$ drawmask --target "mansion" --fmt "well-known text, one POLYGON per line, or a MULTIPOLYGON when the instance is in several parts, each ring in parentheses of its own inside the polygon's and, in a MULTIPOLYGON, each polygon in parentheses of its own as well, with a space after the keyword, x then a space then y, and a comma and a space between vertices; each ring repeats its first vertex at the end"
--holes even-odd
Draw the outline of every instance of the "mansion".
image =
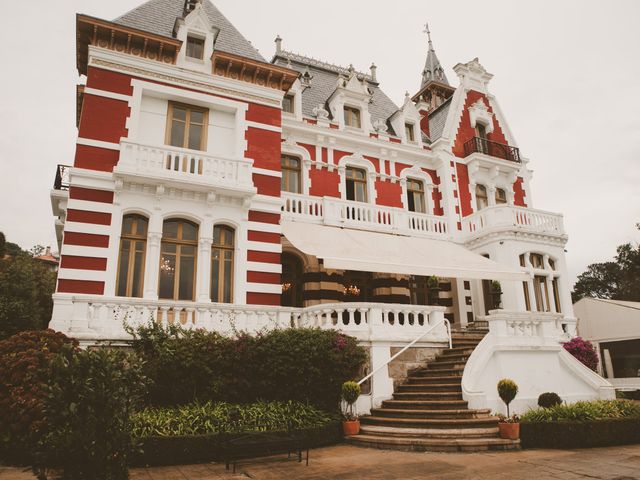
POLYGON ((567 239, 561 214, 535 209, 526 146, 521 150, 496 98, 488 89, 492 76, 477 59, 454 65, 455 79, 448 79, 429 38, 425 48, 425 67, 407 87, 411 92, 397 104, 384 93, 373 65, 365 72, 293 53, 278 36, 272 58, 264 58, 209 0, 151 0, 112 21, 77 15, 77 70, 84 80, 77 88, 77 144, 74 160, 59 166, 51 198, 61 256, 51 326, 87 343, 126 341, 125 325, 152 321, 230 333, 293 326, 339 328, 369 347, 373 384, 365 411, 392 395, 395 379, 388 364, 398 350, 408 345, 432 353, 449 346, 452 333, 489 326, 489 332, 465 367, 461 393, 470 406, 499 409, 493 377, 510 375, 520 381, 522 408, 540 391, 556 391, 569 399, 611 395, 610 386, 563 356, 558 341, 574 335, 575 328, 564 249, 567 239), (534 369, 529 386, 517 375, 534 369))

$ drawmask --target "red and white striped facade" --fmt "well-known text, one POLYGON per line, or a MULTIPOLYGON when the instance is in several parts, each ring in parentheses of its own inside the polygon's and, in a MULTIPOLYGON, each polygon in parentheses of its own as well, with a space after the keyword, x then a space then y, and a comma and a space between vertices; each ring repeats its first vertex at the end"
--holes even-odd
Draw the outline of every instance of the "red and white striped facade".
MULTIPOLYGON (((215 225, 231 226, 235 233, 232 305, 240 312, 261 312, 279 318, 283 288, 281 255, 283 251, 302 256, 307 282, 302 309, 338 301, 343 272, 325 270, 319 260, 306 255, 283 235, 283 220, 450 242, 530 275, 531 281, 502 282, 502 302, 505 310, 537 310, 573 317, 563 248, 567 240, 560 215, 534 210, 527 160, 493 153, 485 147, 468 150, 482 124, 488 142, 517 150, 517 144, 495 97, 486 88, 491 77, 477 60, 454 66, 460 84, 445 89, 445 104, 429 105, 424 95, 409 97, 381 123, 369 113, 376 70, 370 76, 303 58, 287 58, 279 44, 273 62, 263 62, 207 44, 203 62, 190 63, 184 53, 189 30, 209 32, 217 28, 207 24, 199 5, 175 26, 174 39, 89 17, 79 16, 79 70, 87 75, 80 99, 77 146, 72 168, 66 171, 68 186, 51 191, 60 245, 60 264, 52 327, 83 338, 104 339, 118 335, 98 324, 122 304, 146 315, 173 308, 157 296, 163 221, 180 217, 198 225, 195 290, 192 302, 176 301, 195 325, 198 312, 232 308, 210 302, 212 232, 215 225), (122 217, 135 213, 148 219, 142 295, 133 299, 116 296, 122 217), (168 108, 171 102, 204 108, 209 112, 204 150, 177 149, 166 142, 168 108), (302 74, 307 67, 334 72, 339 80, 326 103, 309 114, 302 106, 306 89, 319 88, 302 74), (281 192, 282 154, 300 159, 300 192, 281 192), (366 205, 347 198, 346 171, 352 167, 366 172, 366 205), (419 180, 425 189, 425 212, 409 212, 407 179, 419 180), (173 156, 194 159, 200 167, 169 168, 160 160, 173 156), (345 125, 344 105, 360 109, 360 128, 345 125), (538 306, 535 276, 548 278, 538 306), (487 192, 487 207, 479 209, 478 184, 487 192), (289 95, 293 111, 283 112, 284 94, 289 95), (506 193, 505 203, 496 204, 496 190, 506 193), (532 255, 544 260, 534 265, 532 255)), ((441 278, 440 304, 451 321, 461 324, 486 313, 482 279, 458 277, 441 278)), ((407 274, 373 274, 375 304, 411 304, 407 274)))

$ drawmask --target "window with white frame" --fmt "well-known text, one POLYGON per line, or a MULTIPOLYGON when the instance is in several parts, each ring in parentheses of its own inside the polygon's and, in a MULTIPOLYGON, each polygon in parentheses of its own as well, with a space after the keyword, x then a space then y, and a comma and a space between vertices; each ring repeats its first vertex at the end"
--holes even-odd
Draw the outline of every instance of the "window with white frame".
POLYGON ((406 141, 409 142, 415 142, 414 124, 412 123, 406 122, 405 125, 405 133, 406 141))
POLYGON ((356 128, 361 128, 361 113, 358 108, 345 105, 343 108, 344 110, 344 120, 345 126, 356 128))
POLYGON ((204 56, 205 39, 192 35, 188 35, 187 37, 185 55, 190 58, 196 59, 203 60, 204 56))
POLYGON ((488 206, 488 199, 487 190, 485 186, 481 184, 477 184, 475 189, 476 197, 476 203, 477 211, 484 209, 488 206))
POLYGON ((345 173, 346 177, 346 199, 349 200, 361 202, 368 202, 367 191, 367 173, 365 170, 353 167, 346 167, 345 173))
POLYGON ((529 253, 519 255, 519 262, 522 267, 529 267, 533 269, 533 276, 532 280, 523 282, 523 288, 525 303, 525 307, 527 311, 552 312, 561 313, 561 305, 559 291, 559 276, 556 272, 556 261, 548 257, 545 263, 545 255, 538 253, 529 253))
POLYGON ((295 95, 293 94, 286 94, 283 98, 282 108, 283 112, 290 113, 295 113, 295 95))
POLYGON ((408 178, 406 183, 407 187, 407 207, 410 212, 426 213, 426 207, 424 183, 420 180, 408 178))
POLYGON ((496 205, 507 204, 507 195, 505 190, 501 188, 496 188, 495 193, 495 201, 496 205))

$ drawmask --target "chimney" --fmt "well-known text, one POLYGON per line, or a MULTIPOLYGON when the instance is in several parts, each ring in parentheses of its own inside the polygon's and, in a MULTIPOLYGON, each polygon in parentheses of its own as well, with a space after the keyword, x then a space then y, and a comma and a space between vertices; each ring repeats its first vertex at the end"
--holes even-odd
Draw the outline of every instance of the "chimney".
POLYGON ((278 34, 275 40, 276 48, 276 54, 280 54, 282 51, 282 39, 278 34))
POLYGON ((377 83, 377 77, 376 73, 377 71, 377 67, 373 61, 370 67, 370 73, 372 81, 377 83))

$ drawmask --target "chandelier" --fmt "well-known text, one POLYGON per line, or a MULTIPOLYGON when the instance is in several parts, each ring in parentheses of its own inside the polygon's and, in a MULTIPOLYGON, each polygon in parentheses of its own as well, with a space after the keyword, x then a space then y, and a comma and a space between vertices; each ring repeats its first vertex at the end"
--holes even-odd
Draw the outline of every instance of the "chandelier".
POLYGON ((357 286, 353 285, 348 285, 350 286, 345 286, 343 289, 343 294, 346 295, 356 296, 360 295, 361 291, 357 286))
POLYGON ((290 290, 292 286, 292 284, 287 282, 288 283, 284 283, 280 286, 282 287, 282 292, 286 292, 290 290))

